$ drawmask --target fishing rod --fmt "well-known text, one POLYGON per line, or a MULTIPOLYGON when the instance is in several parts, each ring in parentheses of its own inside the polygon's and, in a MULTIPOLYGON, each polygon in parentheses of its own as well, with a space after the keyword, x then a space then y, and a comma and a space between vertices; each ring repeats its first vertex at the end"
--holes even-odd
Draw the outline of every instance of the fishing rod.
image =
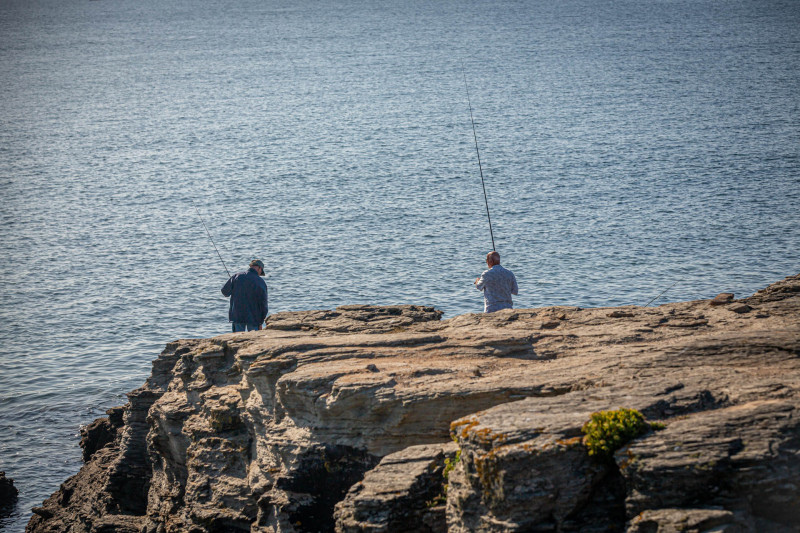
POLYGON ((665 293, 676 285, 680 280, 674 283, 669 287, 653 298, 649 301, 642 307, 647 307, 654 301, 665 293))
POLYGON ((215 244, 199 210, 193 199, 190 198, 194 207, 207 234, 219 258, 222 263, 225 270, 230 279, 231 276, 222 258, 220 253, 215 244))
POLYGON ((483 174, 482 173, 482 169, 478 146, 475 126, 474 122, 466 75, 463 60, 461 61, 464 78, 465 87, 468 100, 470 114, 476 150, 484 196, 492 243, 493 251, 496 251, 493 235, 491 220, 489 212, 488 202, 483 174))

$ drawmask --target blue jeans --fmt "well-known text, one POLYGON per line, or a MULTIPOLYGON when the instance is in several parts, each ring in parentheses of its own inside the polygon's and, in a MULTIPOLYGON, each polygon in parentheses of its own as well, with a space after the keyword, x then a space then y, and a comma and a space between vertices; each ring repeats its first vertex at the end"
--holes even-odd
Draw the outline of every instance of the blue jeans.
POLYGON ((258 330, 258 324, 249 324, 245 323, 233 322, 232 325, 232 331, 235 332, 253 331, 258 330))

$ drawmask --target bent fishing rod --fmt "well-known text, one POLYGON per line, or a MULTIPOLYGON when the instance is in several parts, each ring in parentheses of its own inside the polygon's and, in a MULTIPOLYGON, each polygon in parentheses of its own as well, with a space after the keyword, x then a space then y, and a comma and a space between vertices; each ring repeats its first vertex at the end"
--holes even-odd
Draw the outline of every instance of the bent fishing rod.
POLYGON ((220 253, 215 244, 199 210, 196 205, 193 199, 191 199, 193 205, 203 226, 204 227, 209 239, 214 247, 215 250, 226 272, 230 278, 231 276, 222 258, 220 253))
POLYGON ((493 235, 491 220, 489 212, 488 202, 483 174, 482 173, 482 169, 478 146, 476 131, 473 116, 466 75, 463 60, 462 61, 462 71, 464 78, 465 87, 468 100, 470 116, 471 120, 479 168, 485 202, 492 243, 493 251, 496 251, 493 235))

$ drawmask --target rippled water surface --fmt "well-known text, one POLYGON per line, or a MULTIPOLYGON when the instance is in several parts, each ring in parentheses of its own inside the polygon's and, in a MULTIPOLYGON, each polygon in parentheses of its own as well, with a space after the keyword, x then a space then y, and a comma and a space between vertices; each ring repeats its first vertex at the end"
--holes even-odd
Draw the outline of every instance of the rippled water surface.
POLYGON ((227 332, 226 301, 218 292, 226 277, 191 203, 196 202, 230 270, 239 270, 254 256, 267 261, 272 311, 302 310, 356 303, 436 305, 449 316, 482 310, 481 296, 471 285, 491 247, 461 65, 468 80, 497 248, 520 282, 517 306, 642 304, 672 286, 657 302, 711 297, 724 290, 743 296, 800 270, 800 113, 800 3, 793 1, 642 0, 307 2, 237 1, 0 0, 0 281, 0 469, 15 479, 21 493, 17 507, 0 519, 0 527, 21 532, 34 507, 80 468, 79 427, 116 405, 149 374, 150 362, 168 340, 227 332))

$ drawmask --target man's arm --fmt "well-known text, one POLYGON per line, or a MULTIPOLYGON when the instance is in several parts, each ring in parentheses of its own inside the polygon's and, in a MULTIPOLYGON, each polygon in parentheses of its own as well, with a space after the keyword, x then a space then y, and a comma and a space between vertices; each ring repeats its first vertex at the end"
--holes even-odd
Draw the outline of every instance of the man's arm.
POLYGON ((233 280, 233 276, 229 278, 229 279, 224 285, 221 290, 222 294, 226 297, 229 297, 232 293, 233 280))
POLYGON ((515 277, 512 272, 512 280, 513 282, 511 292, 512 295, 518 295, 518 287, 517 282, 515 277))
POLYGON ((486 272, 484 272, 475 282, 475 286, 477 290, 482 291, 484 287, 486 282, 485 278, 486 272))
POLYGON ((261 322, 263 323, 266 318, 268 314, 268 288, 266 284, 267 283, 263 283, 263 302, 262 300, 263 310, 261 322))

